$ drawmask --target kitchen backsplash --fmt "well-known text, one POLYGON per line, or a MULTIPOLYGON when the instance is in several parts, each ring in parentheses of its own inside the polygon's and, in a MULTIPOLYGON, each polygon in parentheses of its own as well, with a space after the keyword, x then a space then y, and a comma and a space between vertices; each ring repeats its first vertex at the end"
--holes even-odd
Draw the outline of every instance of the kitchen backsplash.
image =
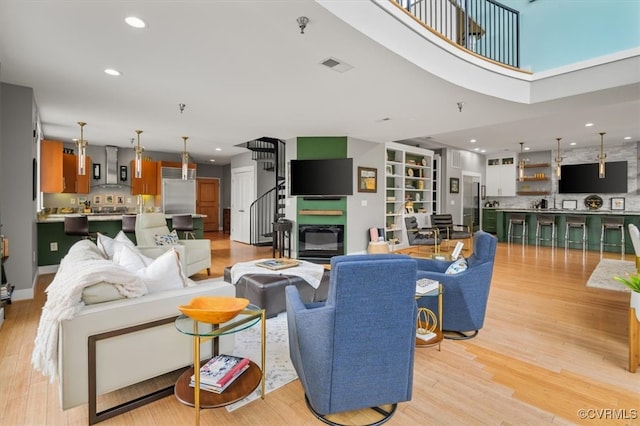
MULTIPOLYGON (((43 206, 47 212, 53 209, 69 211, 68 209, 78 212, 84 210, 84 203, 88 202, 92 211, 121 211, 136 212, 138 209, 138 195, 130 195, 130 187, 123 187, 122 190, 93 187, 91 194, 68 194, 64 193, 54 194, 43 194, 43 206)), ((144 209, 151 209, 162 208, 161 196, 145 195, 142 198, 144 209)))

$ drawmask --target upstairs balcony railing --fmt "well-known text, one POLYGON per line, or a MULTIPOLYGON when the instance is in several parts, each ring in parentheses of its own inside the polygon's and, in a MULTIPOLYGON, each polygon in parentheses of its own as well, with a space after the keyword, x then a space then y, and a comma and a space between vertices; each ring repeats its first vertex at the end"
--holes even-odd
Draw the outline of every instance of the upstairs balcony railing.
POLYGON ((426 25, 444 37, 470 51, 489 59, 518 69, 520 65, 519 34, 519 12, 492 0, 393 0, 426 25))

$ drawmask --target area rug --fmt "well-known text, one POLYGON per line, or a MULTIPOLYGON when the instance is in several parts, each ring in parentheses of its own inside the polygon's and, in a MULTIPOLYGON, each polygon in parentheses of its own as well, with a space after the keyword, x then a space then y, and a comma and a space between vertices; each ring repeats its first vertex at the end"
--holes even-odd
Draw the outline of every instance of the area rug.
POLYGON ((630 290, 623 284, 618 282, 613 278, 616 276, 626 277, 627 274, 636 274, 636 269, 635 262, 631 261, 608 259, 602 259, 596 267, 586 284, 587 287, 617 291, 630 292, 630 290))
MULTIPOLYGON (((274 317, 266 320, 266 381, 266 394, 298 378, 289 356, 288 333, 286 311, 274 317)), ((244 331, 235 334, 235 346, 234 355, 248 357, 261 367, 261 352, 260 348, 261 328, 260 323, 244 331)), ((228 411, 233 411, 260 397, 261 385, 254 392, 242 400, 226 407, 228 411)))

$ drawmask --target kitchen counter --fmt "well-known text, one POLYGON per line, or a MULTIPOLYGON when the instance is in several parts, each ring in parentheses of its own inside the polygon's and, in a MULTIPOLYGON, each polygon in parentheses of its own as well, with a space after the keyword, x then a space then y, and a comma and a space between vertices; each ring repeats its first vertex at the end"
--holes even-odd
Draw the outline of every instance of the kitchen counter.
POLYGON ((554 209, 549 208, 547 209, 517 208, 505 208, 495 207, 493 210, 507 212, 519 212, 535 214, 543 214, 547 213, 552 214, 558 214, 581 215, 585 214, 590 215, 596 215, 601 214, 611 215, 640 216, 640 211, 614 210, 607 209, 587 210, 554 209))
MULTIPOLYGON (((132 212, 130 213, 122 213, 118 214, 112 213, 90 213, 82 214, 78 213, 60 214, 51 214, 40 217, 40 215, 37 220, 37 223, 43 223, 64 222, 64 218, 70 216, 86 215, 88 217, 88 221, 92 222, 99 221, 113 221, 115 220, 120 221, 122 217, 122 214, 136 214, 132 212)), ((207 215, 196 214, 192 214, 193 219, 199 218, 203 218, 207 215)), ((166 214, 165 218, 170 220, 173 216, 173 214, 166 214)))
MULTIPOLYGON (((68 216, 77 216, 78 212, 69 214, 50 214, 45 217, 39 217, 37 221, 38 251, 38 266, 57 265, 73 244, 78 241, 81 237, 68 235, 64 233, 64 218, 68 216)), ((98 232, 113 238, 122 230, 122 213, 107 214, 101 213, 95 214, 87 213, 89 224, 89 232, 94 235, 98 232)), ((194 231, 196 238, 203 238, 203 219, 206 215, 193 214, 194 231)), ((166 214, 167 225, 170 230, 172 229, 172 220, 173 214, 166 214)), ((126 235, 135 243, 135 233, 131 232, 126 235)))
MULTIPOLYGON (((496 234, 500 242, 507 242, 508 219, 510 213, 525 213, 527 223, 527 238, 525 243, 535 245, 537 215, 555 215, 557 247, 564 247, 566 220, 567 216, 586 216, 588 250, 599 251, 600 247, 601 228, 602 218, 606 216, 619 216, 624 217, 625 233, 625 252, 630 254, 634 252, 627 228, 629 223, 640 227, 640 212, 636 211, 603 209, 593 210, 543 209, 521 208, 502 208, 498 207, 493 209, 496 214, 495 223, 496 234)), ((607 237, 607 243, 613 242, 613 238, 620 240, 620 234, 610 233, 607 237)), ((619 248, 606 247, 606 251, 620 251, 619 248)), ((521 243, 516 239, 516 244, 521 243)))

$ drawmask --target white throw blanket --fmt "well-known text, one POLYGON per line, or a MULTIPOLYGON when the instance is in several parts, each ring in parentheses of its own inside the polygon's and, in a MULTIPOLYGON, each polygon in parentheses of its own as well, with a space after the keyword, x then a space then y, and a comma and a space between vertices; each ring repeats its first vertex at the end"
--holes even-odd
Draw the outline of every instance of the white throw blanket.
POLYGON ((303 261, 297 266, 280 270, 270 270, 264 267, 256 266, 256 263, 269 259, 262 259, 248 262, 240 262, 233 265, 231 269, 231 283, 235 285, 240 278, 246 274, 259 274, 280 275, 297 276, 301 278, 311 285, 314 289, 318 288, 322 279, 324 271, 324 266, 309 262, 303 261))
POLYGON ((46 290, 47 300, 43 308, 35 340, 35 345, 32 357, 32 364, 34 368, 50 378, 53 383, 58 376, 57 354, 58 346, 58 335, 59 323, 64 320, 72 319, 85 304, 81 301, 83 288, 103 282, 112 283, 122 295, 129 298, 142 296, 147 293, 147 288, 139 278, 125 269, 109 260, 92 258, 88 255, 71 256, 71 249, 69 254, 62 259, 60 266, 53 280, 46 290))

